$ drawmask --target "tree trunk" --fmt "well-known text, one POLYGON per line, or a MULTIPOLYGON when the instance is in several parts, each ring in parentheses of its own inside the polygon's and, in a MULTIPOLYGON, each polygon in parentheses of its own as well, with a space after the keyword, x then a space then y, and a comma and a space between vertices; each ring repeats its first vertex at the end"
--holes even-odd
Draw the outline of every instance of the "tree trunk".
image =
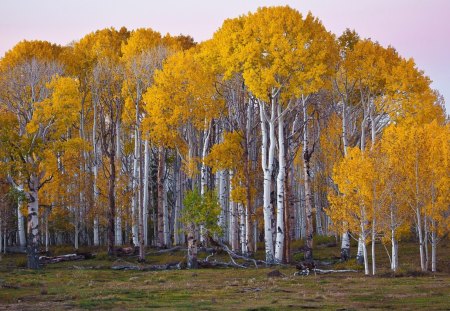
MULTIPOLYGON (((116 211, 115 190, 116 176, 115 153, 114 151, 111 151, 109 159, 110 163, 110 173, 109 180, 108 199, 109 203, 108 218, 108 253, 110 256, 114 255, 114 245, 115 231, 114 224, 116 211)), ((111 140, 114 141, 114 137, 111 137, 111 140)))
MULTIPOLYGON (((168 197, 167 199, 168 191, 168 182, 169 182, 168 178, 164 178, 163 185, 164 185, 163 200, 163 216, 164 214, 163 220, 164 240, 164 246, 166 247, 170 247, 171 245, 171 234, 170 229, 169 214, 168 197)), ((164 176, 166 172, 166 167, 164 164, 164 176)))
POLYGON ((38 197, 38 193, 39 181, 37 177, 32 175, 30 178, 30 188, 28 194, 28 221, 27 232, 28 236, 27 251, 28 263, 27 265, 29 269, 39 269, 39 229, 39 221, 38 208, 39 204, 38 197))
POLYGON ((150 166, 149 159, 149 143, 147 139, 144 142, 144 169, 143 192, 143 202, 142 206, 143 212, 143 237, 144 245, 147 246, 148 244, 148 214, 149 210, 148 206, 149 200, 149 164, 150 166))
POLYGON ((341 261, 346 261, 350 259, 350 236, 347 230, 342 234, 341 239, 341 261))
POLYGON ((197 245, 197 241, 195 238, 195 233, 193 224, 189 224, 187 230, 188 254, 188 260, 187 265, 189 269, 196 269, 198 268, 197 255, 198 250, 197 245))
POLYGON ((242 203, 238 203, 239 224, 239 235, 240 239, 241 253, 246 256, 247 252, 246 231, 246 221, 245 208, 242 203))
POLYGON ((424 245, 422 227, 422 223, 421 216, 419 208, 417 208, 416 211, 416 222, 419 241, 419 250, 420 256, 421 270, 426 272, 425 263, 424 245))
MULTIPOLYGON (((26 236, 24 222, 24 217, 21 211, 22 203, 21 199, 19 199, 17 208, 18 226, 19 244, 21 247, 25 247, 26 245, 26 236)), ((18 188, 19 191, 23 191, 23 187, 21 184, 18 188)))
POLYGON ((425 259, 425 271, 428 271, 429 264, 429 260, 428 243, 428 218, 426 214, 423 216, 424 226, 424 235, 423 239, 424 241, 425 259))
POLYGON ((136 128, 134 132, 134 148, 133 167, 133 171, 131 181, 132 179, 132 208, 131 212, 132 234, 132 241, 134 246, 139 246, 138 236, 139 232, 138 231, 138 200, 139 202, 138 196, 139 180, 138 176, 140 152, 139 131, 136 124, 136 128))
POLYGON ((313 261, 313 227, 312 202, 311 183, 310 160, 313 152, 309 150, 308 121, 308 116, 307 111, 306 102, 303 96, 302 96, 304 123, 303 148, 304 182, 305 194, 306 230, 305 252, 304 256, 306 261, 313 261))
POLYGON ((363 246, 364 244, 362 236, 360 235, 358 239, 358 247, 357 251, 356 260, 358 264, 363 264, 364 262, 364 250, 363 246))
POLYGON ((157 179, 157 190, 158 194, 157 201, 157 213, 158 221, 157 225, 158 239, 158 247, 165 247, 164 240, 164 175, 165 157, 165 153, 163 147, 160 147, 159 150, 158 166, 157 179))
POLYGON ((395 235, 395 230, 393 229, 392 228, 391 233, 392 252, 391 265, 391 269, 395 272, 397 271, 398 267, 398 244, 395 235))
POLYGON ((284 262, 284 251, 285 231, 284 210, 285 206, 284 202, 285 196, 285 174, 286 164, 285 159, 286 155, 285 152, 284 129, 284 118, 282 114, 281 107, 279 104, 277 108, 278 116, 278 156, 279 166, 277 178, 277 205, 276 232, 275 255, 275 261, 279 263, 284 262))
POLYGON ((232 250, 232 251, 236 252, 239 251, 239 227, 237 215, 237 210, 236 203, 232 200, 231 195, 233 190, 232 183, 233 174, 234 174, 232 170, 229 171, 230 181, 230 193, 229 191, 230 197, 229 201, 230 219, 230 242, 232 250))
POLYGON ((262 167, 264 175, 263 192, 263 203, 264 225, 264 235, 265 243, 266 263, 274 263, 274 251, 272 227, 272 210, 271 197, 272 175, 275 146, 275 131, 274 127, 275 117, 275 99, 272 99, 271 108, 271 119, 266 121, 267 118, 263 102, 259 102, 261 123, 262 139, 262 145, 261 149, 262 159, 262 167), (269 123, 269 138, 268 138, 266 124, 269 123), (268 139, 270 140, 270 144, 268 147, 268 139))
POLYGON ((431 242, 432 250, 431 248, 432 254, 431 253, 432 268, 432 272, 436 272, 437 266, 437 253, 436 255, 437 247, 437 240, 436 225, 436 221, 434 220, 432 220, 431 242))
POLYGON ((376 273, 376 254, 375 249, 376 231, 376 220, 374 216, 372 223, 372 239, 371 243, 372 259, 372 275, 375 275, 376 273))

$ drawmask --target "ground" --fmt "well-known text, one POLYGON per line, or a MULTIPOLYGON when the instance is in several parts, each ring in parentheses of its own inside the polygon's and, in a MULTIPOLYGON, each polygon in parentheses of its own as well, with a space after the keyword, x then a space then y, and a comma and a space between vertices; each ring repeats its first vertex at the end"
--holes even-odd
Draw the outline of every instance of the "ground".
MULTIPOLYGON (((118 310, 143 310, 157 308, 164 310, 178 309, 213 310, 276 310, 323 309, 328 310, 393 309, 410 310, 415 309, 438 310, 450 309, 450 275, 449 270, 450 248, 445 240, 441 245, 439 266, 441 271, 437 273, 421 273, 417 271, 418 258, 415 242, 404 242, 400 250, 400 271, 395 275, 389 273, 387 256, 382 245, 377 245, 378 265, 380 273, 376 276, 364 276, 362 272, 324 275, 294 276, 295 267, 232 269, 173 270, 167 271, 116 271, 109 269, 118 259, 110 259, 100 251, 96 259, 61 263, 49 265, 39 271, 31 271, 20 267, 25 261, 24 255, 4 255, 0 263, 0 310, 97 310, 101 309, 118 310), (274 269, 279 269, 283 276, 271 278, 266 275, 274 269)), ((339 247, 319 242, 314 256, 322 261, 334 262, 339 251, 339 247)), ((182 258, 183 252, 155 255, 150 251, 147 261, 152 264, 177 261, 182 258)), ((338 263, 330 265, 328 269, 345 268, 362 268, 355 265, 353 260, 346 264, 338 263)), ((121 264, 125 261, 136 264, 136 258, 119 259, 121 264)), ((62 248, 53 250, 55 253, 68 251, 62 248)), ((220 260, 226 260, 226 255, 221 255, 220 260)), ((293 246, 299 247, 301 241, 293 246)))

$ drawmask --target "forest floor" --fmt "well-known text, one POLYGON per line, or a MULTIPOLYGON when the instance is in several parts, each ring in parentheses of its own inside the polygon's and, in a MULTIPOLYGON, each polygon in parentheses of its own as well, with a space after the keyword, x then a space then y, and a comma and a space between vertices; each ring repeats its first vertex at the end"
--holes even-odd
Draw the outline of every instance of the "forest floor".
MULTIPOLYGON (((317 239, 314 256, 317 260, 330 263, 323 269, 356 269, 360 272, 319 275, 295 276, 295 267, 250 268, 244 269, 227 268, 217 269, 150 271, 114 271, 110 266, 127 263, 137 265, 136 258, 111 259, 100 249, 95 259, 50 264, 37 272, 22 268, 26 261, 25 255, 3 255, 0 261, 0 310, 136 310, 159 308, 163 310, 181 309, 208 310, 285 310, 314 309, 335 310, 388 309, 411 310, 450 310, 450 242, 444 239, 438 247, 438 273, 423 273, 418 271, 419 259, 417 243, 411 242, 401 242, 399 259, 400 269, 395 275, 389 272, 389 259, 382 244, 377 245, 377 260, 378 274, 374 276, 363 276, 362 267, 355 264, 353 259, 346 263, 338 263, 339 247, 325 239, 317 239), (282 275, 269 278, 268 273, 278 268, 282 275)), ((156 254, 150 249, 146 264, 160 264, 182 260, 184 251, 156 254)), ((53 254, 69 253, 70 247, 52 249, 53 254)), ((294 244, 294 251, 302 246, 300 241, 294 244)), ((226 261, 227 256, 222 253, 220 260, 226 261)), ((302 253, 297 253, 294 258, 299 260, 302 253)))

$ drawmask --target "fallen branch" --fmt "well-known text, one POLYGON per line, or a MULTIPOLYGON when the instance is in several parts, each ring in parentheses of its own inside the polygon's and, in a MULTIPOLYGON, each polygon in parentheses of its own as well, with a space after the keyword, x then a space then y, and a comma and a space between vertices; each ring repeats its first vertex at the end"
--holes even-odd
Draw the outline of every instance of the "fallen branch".
POLYGON ((306 276, 310 274, 310 271, 314 272, 316 274, 322 274, 339 273, 358 272, 357 270, 330 270, 316 269, 308 270, 310 269, 306 269, 304 270, 298 271, 294 273, 294 276, 300 276, 298 275, 306 276))
POLYGON ((69 254, 52 257, 44 256, 40 256, 39 259, 40 263, 47 264, 56 263, 66 261, 70 261, 83 260, 85 259, 94 257, 93 255, 89 253, 90 254, 69 254))
POLYGON ((125 264, 113 266, 112 265, 111 269, 116 270, 128 270, 149 271, 153 271, 174 270, 178 270, 182 268, 182 262, 175 262, 177 263, 172 263, 160 265, 142 265, 142 266, 130 264, 125 264))
POLYGON ((240 267, 244 267, 245 269, 245 266, 240 265, 235 262, 234 259, 241 259, 249 262, 253 262, 253 263, 257 269, 258 267, 257 263, 266 264, 268 264, 267 263, 261 260, 255 260, 255 259, 240 255, 237 254, 229 249, 228 246, 223 243, 219 241, 215 241, 221 248, 227 252, 231 259, 234 264, 240 267))

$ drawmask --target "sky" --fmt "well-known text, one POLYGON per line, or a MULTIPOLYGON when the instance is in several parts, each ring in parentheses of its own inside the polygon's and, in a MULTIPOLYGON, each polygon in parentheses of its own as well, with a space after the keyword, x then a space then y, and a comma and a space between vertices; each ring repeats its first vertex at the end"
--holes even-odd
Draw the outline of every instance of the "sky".
POLYGON ((0 9, 2 17, 0 21, 0 58, 20 40, 45 40, 64 45, 81 38, 89 32, 108 27, 135 29, 143 27, 149 27, 164 34, 189 34, 198 42, 209 39, 226 18, 232 18, 253 11, 262 6, 281 5, 288 5, 306 14, 310 11, 321 20, 328 30, 338 35, 347 28, 354 29, 364 38, 370 38, 384 46, 391 45, 405 58, 414 58, 418 67, 433 80, 432 87, 445 96, 447 113, 450 113, 450 0, 294 0, 290 1, 248 0, 146 0, 0 0, 0 9))

